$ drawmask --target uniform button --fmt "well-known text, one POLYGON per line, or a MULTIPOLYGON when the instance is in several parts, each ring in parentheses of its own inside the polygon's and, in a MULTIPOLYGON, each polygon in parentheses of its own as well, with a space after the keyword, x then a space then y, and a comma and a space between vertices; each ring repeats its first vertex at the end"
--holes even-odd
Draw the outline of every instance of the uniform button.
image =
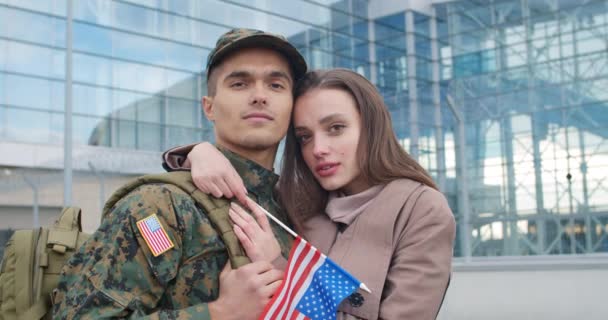
POLYGON ((356 292, 352 294, 347 298, 352 307, 359 307, 363 304, 365 300, 363 296, 360 293, 356 292))

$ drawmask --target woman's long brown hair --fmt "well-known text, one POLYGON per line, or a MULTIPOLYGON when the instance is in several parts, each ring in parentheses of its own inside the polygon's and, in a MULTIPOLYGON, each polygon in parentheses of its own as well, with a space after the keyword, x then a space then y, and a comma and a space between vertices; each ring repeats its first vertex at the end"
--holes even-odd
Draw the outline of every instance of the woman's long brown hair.
MULTIPOLYGON (((352 71, 345 69, 332 69, 330 70, 312 71, 306 74, 297 84, 294 91, 294 101, 312 90, 319 89, 335 89, 342 90, 350 94, 355 100, 362 122, 361 126, 362 130, 357 150, 361 175, 371 185, 386 184, 394 180, 404 178, 414 180, 433 188, 438 189, 429 174, 400 146, 393 130, 390 114, 380 94, 374 85, 364 77, 352 71)), ((323 213, 327 204, 328 192, 321 187, 304 161, 299 143, 294 135, 293 118, 287 134, 287 139, 282 160, 281 177, 279 184, 279 195, 282 203, 298 231, 302 232, 302 222, 311 216, 323 213)))

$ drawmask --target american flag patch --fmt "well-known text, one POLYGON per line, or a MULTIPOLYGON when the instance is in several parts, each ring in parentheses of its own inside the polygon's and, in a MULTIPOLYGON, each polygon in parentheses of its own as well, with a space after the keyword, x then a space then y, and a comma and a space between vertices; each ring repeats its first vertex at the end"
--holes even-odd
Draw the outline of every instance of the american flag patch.
POLYGON ((165 252, 174 247, 174 245, 169 238, 167 234, 156 215, 154 214, 146 218, 139 220, 136 224, 143 238, 155 257, 165 252))

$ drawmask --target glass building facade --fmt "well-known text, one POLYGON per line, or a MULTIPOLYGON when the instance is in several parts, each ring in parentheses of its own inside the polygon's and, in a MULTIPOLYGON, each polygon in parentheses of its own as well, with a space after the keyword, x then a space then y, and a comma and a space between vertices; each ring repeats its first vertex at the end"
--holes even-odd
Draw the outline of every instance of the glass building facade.
MULTIPOLYGON (((244 1, 96 0, 68 1, 0 0, 0 145, 4 149, 0 154, 0 190, 29 195, 20 202, 0 196, 0 229, 16 228, 2 215, 17 207, 32 208, 31 183, 62 188, 61 165, 21 165, 15 151, 41 147, 61 149, 64 139, 66 102, 70 104, 75 163, 82 149, 101 163, 76 165, 77 173, 99 175, 95 167, 102 167, 106 175, 125 176, 162 170, 158 163, 140 169, 139 164, 159 158, 159 152, 175 145, 213 139, 212 127, 201 112, 200 99, 206 92, 204 69, 207 56, 220 34, 234 27, 257 28, 283 34, 301 51, 312 69, 339 67, 356 70, 378 86, 391 112, 397 137, 405 148, 432 174, 449 201, 458 223, 455 256, 467 258, 491 256, 570 255, 608 252, 608 56, 608 1, 534 0, 403 1, 361 0, 264 0, 244 1), (71 69, 71 86, 65 78, 71 69), (119 162, 107 154, 123 157, 119 162)), ((35 198, 36 206, 61 207, 56 201, 35 198)), ((101 199, 112 192, 101 188, 101 199)))

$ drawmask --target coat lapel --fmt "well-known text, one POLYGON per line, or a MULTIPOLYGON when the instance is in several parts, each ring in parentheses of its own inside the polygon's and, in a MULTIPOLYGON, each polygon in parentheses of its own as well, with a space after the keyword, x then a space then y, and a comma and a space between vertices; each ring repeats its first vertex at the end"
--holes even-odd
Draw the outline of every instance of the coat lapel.
POLYGON ((407 200, 420 183, 409 180, 401 179, 389 183, 369 206, 343 233, 339 233, 329 255, 332 259, 368 286, 372 290, 371 294, 358 290, 364 299, 364 303, 358 307, 352 305, 347 298, 338 308, 342 311, 366 319, 377 319, 379 312, 382 292, 390 265, 395 243, 395 228, 397 220, 407 200))

